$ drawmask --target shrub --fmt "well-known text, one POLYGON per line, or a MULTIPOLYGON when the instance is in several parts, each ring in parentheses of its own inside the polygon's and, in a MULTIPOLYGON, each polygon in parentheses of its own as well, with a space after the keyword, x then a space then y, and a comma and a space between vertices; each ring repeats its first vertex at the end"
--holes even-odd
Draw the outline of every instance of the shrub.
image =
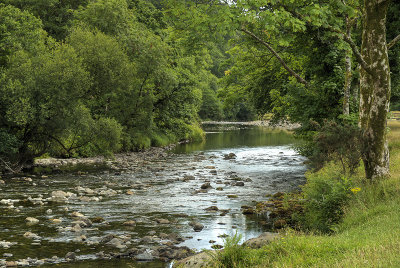
POLYGON ((165 146, 174 141, 174 139, 172 139, 167 135, 160 132, 155 132, 152 134, 151 141, 151 146, 160 147, 165 146))
POLYGON ((355 125, 344 120, 342 122, 330 121, 325 121, 323 126, 317 126, 318 131, 310 134, 308 143, 299 150, 303 155, 306 154, 310 161, 311 166, 317 170, 321 169, 327 162, 334 161, 339 161, 342 167, 343 173, 353 174, 357 167, 359 166, 362 154, 362 139, 361 130, 355 125))
POLYGON ((307 180, 307 184, 303 186, 304 204, 304 214, 299 221, 308 229, 324 232, 331 232, 333 225, 337 224, 341 219, 344 213, 343 209, 350 199, 352 195, 351 187, 352 185, 351 180, 340 175, 338 171, 331 165, 316 173, 308 174, 307 180))
POLYGON ((199 142, 204 141, 205 137, 205 133, 204 132, 199 125, 195 124, 191 124, 193 125, 189 125, 188 129, 189 129, 188 139, 193 142, 199 142))
POLYGON ((76 155, 83 156, 91 156, 100 154, 108 157, 113 156, 113 153, 119 151, 121 148, 122 133, 123 128, 115 119, 111 118, 99 118, 98 120, 94 120, 91 125, 88 133, 83 136, 84 140, 91 139, 87 143, 81 146, 76 149, 76 155))

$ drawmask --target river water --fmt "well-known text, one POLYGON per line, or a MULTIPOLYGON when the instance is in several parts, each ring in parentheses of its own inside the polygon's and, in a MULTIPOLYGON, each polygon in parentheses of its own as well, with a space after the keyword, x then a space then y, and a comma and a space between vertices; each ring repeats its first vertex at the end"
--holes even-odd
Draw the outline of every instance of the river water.
POLYGON ((246 240, 257 236, 265 230, 259 223, 256 216, 247 216, 242 214, 241 205, 254 205, 255 201, 267 200, 267 195, 280 191, 292 191, 304 182, 304 158, 298 155, 291 147, 295 142, 294 137, 285 131, 252 126, 230 125, 205 125, 206 141, 202 143, 180 145, 164 157, 147 162, 133 163, 131 170, 120 173, 98 167, 92 168, 90 172, 72 172, 48 175, 48 177, 30 176, 32 180, 21 177, 2 179, 7 182, 0 186, 0 200, 12 200, 13 207, 5 201, 0 206, 0 241, 14 242, 9 248, 0 248, 0 260, 16 260, 30 258, 44 259, 59 256, 54 262, 62 262, 66 252, 76 252, 78 261, 74 263, 59 263, 57 267, 166 267, 165 263, 155 261, 144 263, 137 263, 131 260, 115 259, 109 261, 97 259, 95 254, 99 252, 119 251, 98 243, 98 239, 108 234, 124 237, 128 248, 132 247, 146 249, 159 242, 158 236, 162 233, 169 234, 173 233, 182 236, 186 240, 179 244, 196 250, 209 249, 215 244, 223 245, 223 236, 238 233, 246 240), (68 228, 74 220, 70 215, 72 211, 78 211, 91 219, 99 217, 105 220, 79 232, 72 232, 68 228), (49 202, 39 205, 29 200, 37 198, 46 199, 55 189, 75 193, 77 197, 61 203, 49 202), (203 224, 205 229, 196 233, 188 223, 194 221, 203 224), (38 218, 39 224, 27 225, 25 221, 26 217, 38 218), (28 231, 36 234, 40 237, 33 240, 22 236, 28 231), (130 227, 122 223, 133 219, 137 225, 130 227), (212 188, 203 191, 200 187, 208 182, 212 188), (102 190, 106 191, 112 189, 116 194, 101 194, 102 190), (94 193, 81 192, 83 188, 93 189, 94 193), (60 219, 62 223, 54 224, 50 219, 60 219), (216 206, 218 211, 205 210, 211 206, 216 206), (167 224, 157 223, 159 219, 168 220, 167 224), (78 240, 83 234, 87 238, 82 241, 78 240), (101 201, 92 198, 101 196, 101 201), (226 159, 230 153, 233 157, 226 159))

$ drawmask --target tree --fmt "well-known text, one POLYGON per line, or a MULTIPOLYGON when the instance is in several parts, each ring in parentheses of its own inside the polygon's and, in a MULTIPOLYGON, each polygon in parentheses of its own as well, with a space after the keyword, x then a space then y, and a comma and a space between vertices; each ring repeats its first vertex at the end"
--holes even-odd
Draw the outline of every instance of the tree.
POLYGON ((9 140, 17 139, 16 153, 8 160, 19 167, 32 161, 36 157, 48 151, 54 143, 62 143, 62 137, 66 130, 84 118, 81 107, 80 98, 90 85, 91 81, 88 74, 83 68, 82 63, 73 49, 67 45, 54 43, 52 48, 32 57, 24 51, 19 51, 10 57, 9 67, 0 79, 1 129, 9 134, 9 140))
MULTIPOLYGON (((225 30, 230 22, 235 29, 240 31, 270 52, 297 83, 301 84, 306 88, 312 87, 312 79, 306 77, 304 71, 298 68, 290 66, 290 62, 279 50, 287 48, 293 43, 295 34, 305 32, 309 29, 317 29, 329 35, 338 37, 345 42, 337 43, 343 47, 348 44, 361 67, 360 78, 360 106, 359 125, 363 131, 364 143, 364 150, 363 159, 365 166, 366 178, 372 179, 384 176, 389 174, 389 157, 386 136, 386 119, 389 107, 390 93, 390 71, 387 50, 394 46, 400 37, 396 37, 386 44, 386 13, 391 0, 364 0, 363 5, 356 1, 276 1, 272 0, 268 1, 239 0, 225 5, 219 1, 214 1, 214 8, 210 8, 210 2, 202 8, 216 10, 219 18, 213 21, 219 21, 222 14, 228 14, 221 30, 225 30), (362 14, 362 41, 361 49, 360 51, 346 27, 346 18, 353 18, 358 16, 362 14)), ((204 16, 199 16, 199 26, 204 20, 204 16)), ((208 28, 213 24, 208 23, 208 28)))
POLYGON ((7 67, 9 56, 10 56, 17 51, 22 49, 32 54, 36 53, 44 48, 44 42, 46 37, 46 33, 42 28, 42 22, 27 11, 23 11, 10 5, 0 4, 0 67, 7 67))
MULTIPOLYGON (((389 107, 391 90, 390 71, 388 55, 388 51, 397 41, 395 39, 388 44, 386 40, 386 19, 388 6, 391 1, 385 0, 364 0, 363 22, 361 55, 354 46, 352 47, 361 66, 360 77, 360 115, 359 125, 363 131, 364 141, 364 152, 363 159, 367 178, 372 179, 389 175, 389 154, 387 138, 387 115, 389 111, 389 107)), ((400 39, 400 34, 396 39, 400 39)))
POLYGON ((60 41, 66 37, 68 30, 70 21, 73 16, 73 10, 77 10, 79 6, 83 6, 87 5, 88 0, 2 0, 2 2, 13 6, 25 11, 29 12, 42 21, 43 25, 43 29, 51 36, 56 39, 60 41))

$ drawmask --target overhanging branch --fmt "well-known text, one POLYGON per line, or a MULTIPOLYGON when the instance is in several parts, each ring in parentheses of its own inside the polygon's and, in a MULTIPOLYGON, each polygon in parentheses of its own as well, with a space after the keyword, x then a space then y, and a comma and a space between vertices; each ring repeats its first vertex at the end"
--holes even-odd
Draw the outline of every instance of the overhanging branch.
POLYGON ((273 48, 269 43, 263 40, 250 31, 244 28, 242 28, 241 31, 242 31, 264 46, 272 53, 286 70, 294 77, 295 77, 298 82, 303 84, 306 86, 308 86, 308 82, 301 77, 293 70, 292 70, 280 56, 273 48))
POLYGON ((387 48, 390 49, 395 45, 396 45, 397 42, 400 41, 400 34, 393 39, 393 40, 388 43, 387 48))
POLYGON ((341 38, 350 45, 351 48, 357 61, 366 72, 370 74, 373 74, 372 70, 369 65, 364 59, 360 52, 359 51, 357 46, 352 39, 351 36, 344 33, 336 29, 331 26, 327 26, 326 29, 333 32, 338 33, 341 38))

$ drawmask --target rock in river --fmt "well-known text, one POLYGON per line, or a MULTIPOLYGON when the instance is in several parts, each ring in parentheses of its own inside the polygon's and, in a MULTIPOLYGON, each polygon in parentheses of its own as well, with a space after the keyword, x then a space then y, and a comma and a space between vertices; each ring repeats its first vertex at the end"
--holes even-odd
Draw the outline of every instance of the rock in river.
POLYGON ((204 183, 201 187, 201 189, 207 189, 212 188, 211 184, 208 182, 206 183, 204 183))
POLYGON ((127 248, 127 246, 123 244, 123 240, 122 240, 118 238, 114 238, 112 239, 108 242, 105 244, 119 249, 123 249, 127 248))
POLYGON ((74 194, 69 192, 65 192, 60 190, 56 191, 53 191, 51 194, 50 200, 54 202, 63 202, 67 201, 69 197, 76 195, 74 194))
POLYGON ((277 233, 265 232, 264 233, 257 237, 246 241, 243 245, 252 248, 260 248, 265 245, 269 243, 279 237, 279 234, 277 233))
POLYGON ((32 217, 28 217, 24 220, 28 223, 32 223, 31 224, 37 223, 40 221, 37 219, 32 217))
POLYGON ((30 232, 25 232, 23 236, 26 238, 33 239, 39 239, 42 238, 38 235, 34 233, 30 232))
POLYGON ((195 221, 193 221, 188 224, 191 226, 192 226, 194 231, 199 232, 204 228, 204 224, 203 226, 202 224, 195 221))
POLYGON ((224 156, 224 160, 236 159, 237 156, 233 153, 228 153, 230 154, 225 154, 224 156))
POLYGON ((136 224, 137 223, 133 220, 131 220, 124 222, 123 225, 126 226, 135 226, 136 224))
POLYGON ((65 256, 65 258, 67 261, 71 261, 76 260, 77 256, 76 257, 76 253, 72 252, 68 252, 65 256))
POLYGON ((136 261, 153 261, 155 259, 153 255, 148 252, 143 252, 143 253, 136 255, 135 258, 136 261))
POLYGON ((171 222, 167 219, 166 219, 158 218, 160 219, 156 219, 156 222, 160 224, 168 224, 171 222))
POLYGON ((204 210, 208 211, 215 212, 219 211, 218 207, 216 206, 211 206, 204 209, 204 210))

